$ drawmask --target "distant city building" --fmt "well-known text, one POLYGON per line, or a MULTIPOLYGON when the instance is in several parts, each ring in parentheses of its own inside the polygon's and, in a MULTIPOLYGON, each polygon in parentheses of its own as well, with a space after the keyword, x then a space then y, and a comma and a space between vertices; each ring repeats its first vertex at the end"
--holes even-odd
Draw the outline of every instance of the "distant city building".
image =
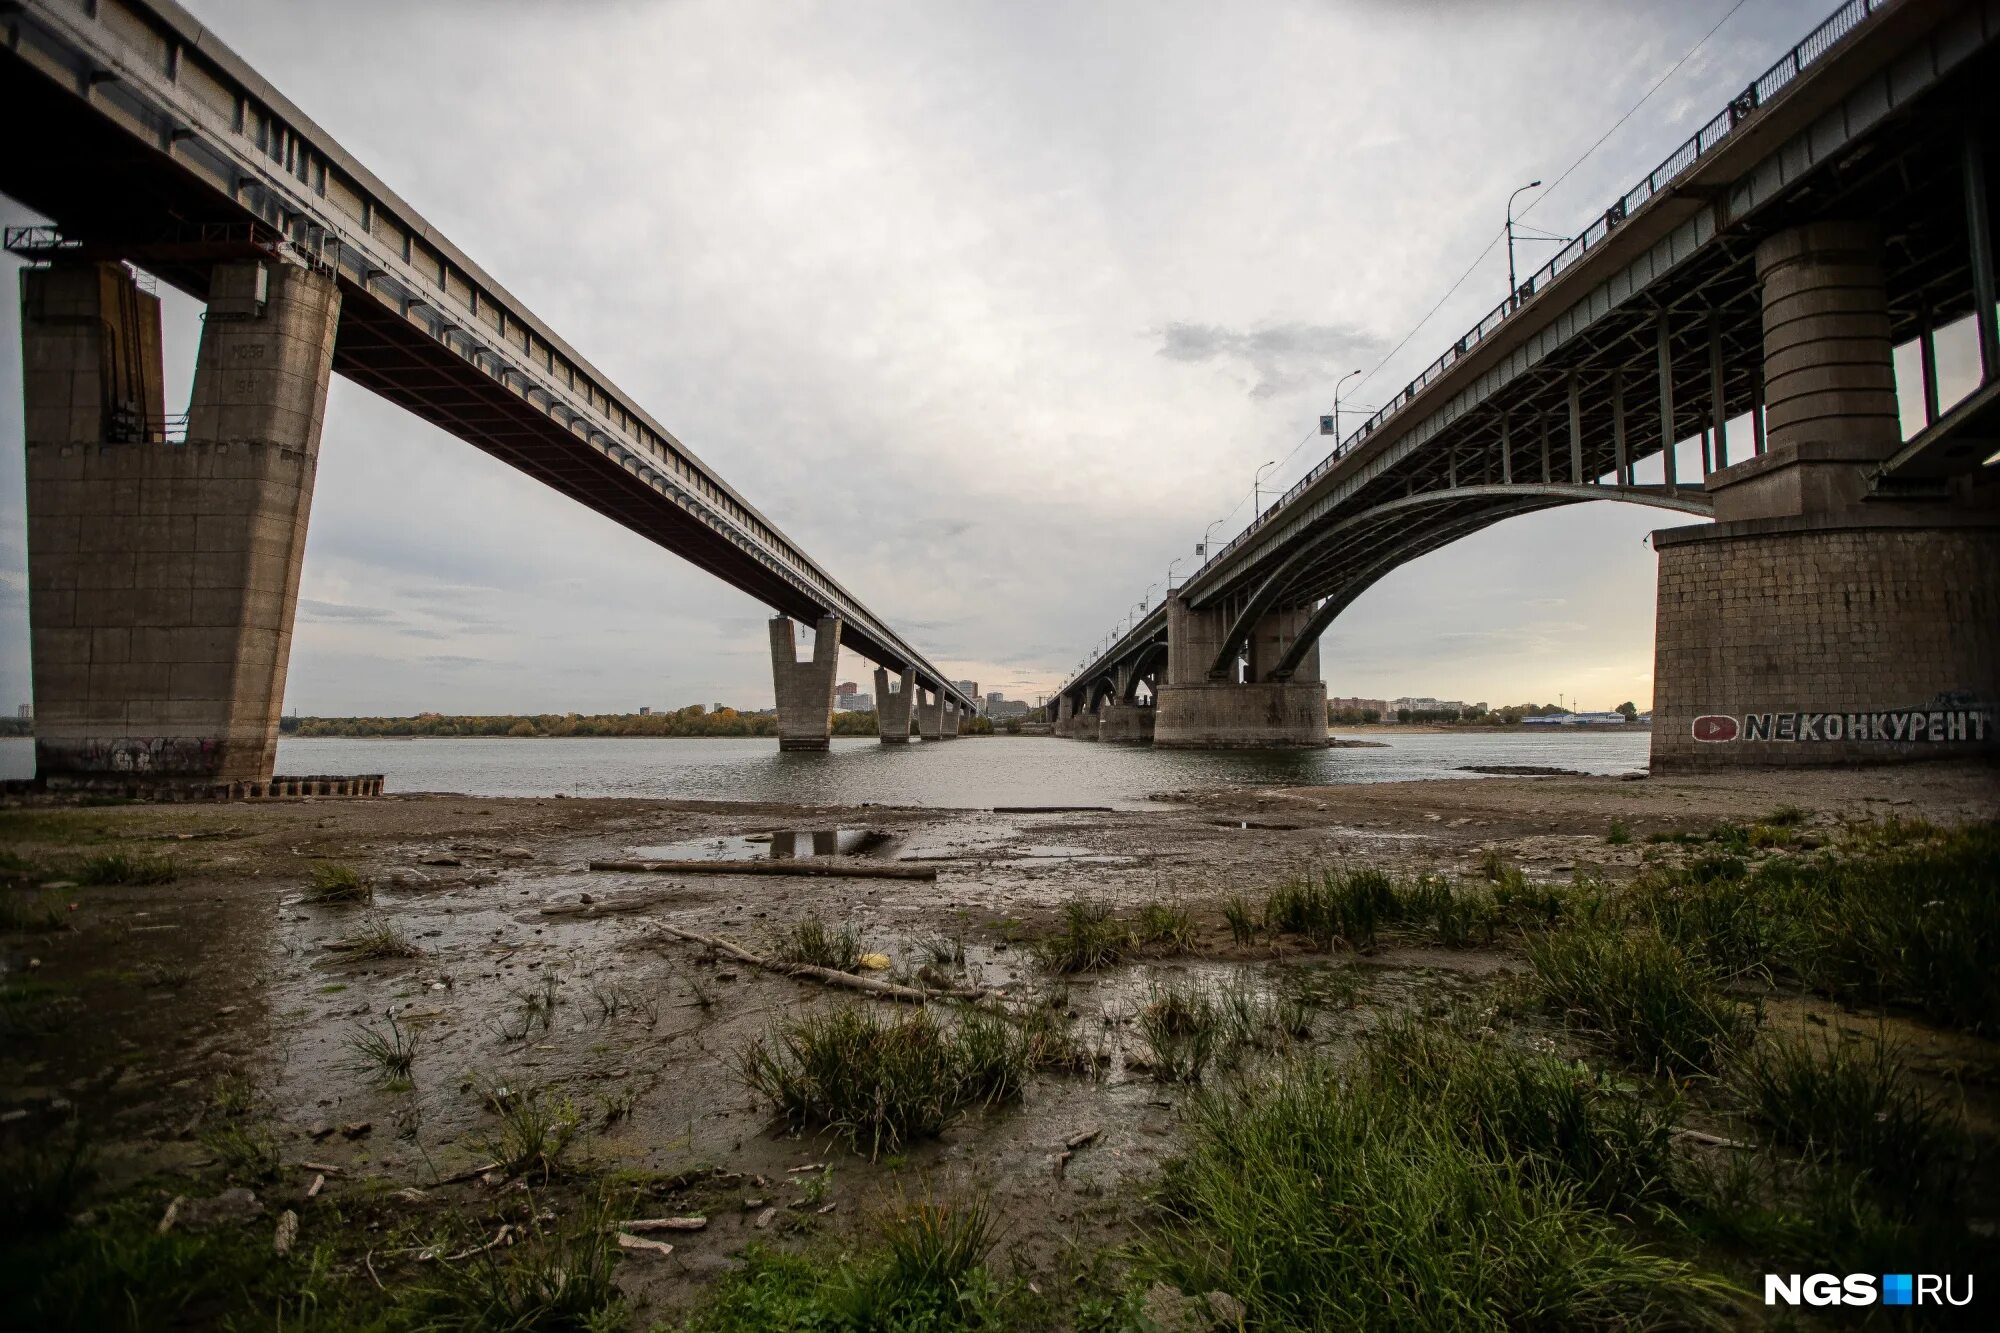
POLYGON ((870 711, 876 707, 875 697, 872 693, 851 692, 836 695, 835 706, 836 711, 870 711))
POLYGON ((651 715, 653 710, 649 707, 643 706, 638 709, 638 715, 643 717, 651 715))
POLYGON ((18 719, 24 721, 32 720, 33 710, 31 704, 23 703, 18 706, 17 713, 18 719))
POLYGON ((1386 715, 1392 711, 1387 699, 1357 697, 1333 697, 1328 700, 1329 708, 1334 711, 1369 712, 1386 715))
MULTIPOLYGON (((1525 717, 1521 720, 1523 726, 1546 727, 1579 726, 1626 725, 1627 720, 1624 714, 1616 712, 1588 712, 1525 717)), ((1650 715, 1644 715, 1641 720, 1650 723, 1650 715)))
POLYGON ((974 712, 978 715, 982 710, 980 706, 980 695, 977 682, 968 680, 959 680, 951 682, 955 688, 974 701, 974 712))
POLYGON ((859 695, 859 688, 857 682, 843 681, 836 684, 834 706, 838 710, 854 710, 862 706, 853 702, 859 695))

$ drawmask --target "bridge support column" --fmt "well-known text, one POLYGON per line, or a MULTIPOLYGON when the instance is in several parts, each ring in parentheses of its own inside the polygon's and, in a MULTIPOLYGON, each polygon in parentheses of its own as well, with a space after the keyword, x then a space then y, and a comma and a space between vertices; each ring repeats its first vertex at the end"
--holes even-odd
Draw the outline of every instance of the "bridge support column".
POLYGON ((1099 717, 1098 740, 1107 743, 1134 744, 1151 744, 1154 739, 1157 708, 1131 703, 1106 702, 1099 717))
POLYGON ((1259 620, 1250 640, 1248 679, 1211 680, 1206 673, 1219 652, 1232 618, 1224 608, 1192 610, 1181 595, 1172 595, 1167 602, 1168 658, 1155 709, 1153 743, 1163 748, 1317 748, 1327 746, 1326 689, 1318 677, 1317 647, 1310 650, 1287 680, 1269 675, 1310 615, 1310 608, 1275 611, 1259 620))
POLYGON ((825 751, 829 749, 837 670, 841 623, 837 616, 823 616, 816 623, 812 657, 803 663, 797 659, 793 621, 783 615, 772 618, 769 625, 781 751, 825 751))
POLYGON ((943 739, 944 696, 941 690, 922 689, 915 703, 920 735, 924 741, 937 741, 943 739))
POLYGON ((939 738, 946 740, 958 740, 961 721, 960 709, 955 700, 947 697, 943 699, 939 738))
POLYGON ((1075 713, 1076 713, 1075 701, 1072 696, 1065 694, 1059 698, 1057 714, 1052 730, 1054 735, 1067 738, 1073 734, 1075 713))
POLYGON ((1777 234, 1760 245, 1757 257, 1763 291, 1767 450, 1709 477, 1718 522, 1654 534, 1660 561, 1651 768, 1656 772, 1896 761, 2000 749, 1995 713, 2000 697, 2000 516, 1960 498, 1910 500, 1873 492, 1870 469, 1901 446, 1879 239, 1866 224, 1821 221, 1777 234))
POLYGON ((271 779, 340 298, 332 279, 276 262, 240 262, 215 268, 184 444, 166 439, 157 298, 140 291, 122 265, 66 265, 22 272, 31 630, 39 776, 59 782, 138 778, 164 786, 221 782, 267 783, 271 779))
POLYGON ((879 741, 883 744, 907 744, 910 738, 911 706, 915 684, 914 670, 906 666, 900 673, 899 688, 892 694, 890 687, 890 678, 885 668, 877 667, 874 672, 879 741))

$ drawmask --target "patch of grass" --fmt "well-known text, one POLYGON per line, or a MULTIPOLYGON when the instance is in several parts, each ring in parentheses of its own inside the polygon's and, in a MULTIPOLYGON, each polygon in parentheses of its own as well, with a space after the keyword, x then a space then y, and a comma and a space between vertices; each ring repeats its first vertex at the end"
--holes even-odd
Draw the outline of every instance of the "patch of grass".
POLYGON ((965 941, 963 935, 947 935, 940 932, 929 935, 917 942, 918 953, 930 964, 940 968, 955 969, 964 967, 966 962, 965 941))
POLYGON ((1630 844, 1632 839, 1628 826, 1621 820, 1613 819, 1610 824, 1605 836, 1606 844, 1614 846, 1622 846, 1630 844))
POLYGON ((373 901, 374 892, 372 883, 351 866, 330 862, 314 865, 312 875, 312 881, 304 896, 304 901, 322 904, 342 904, 369 903, 373 901))
POLYGON ((357 960, 381 960, 421 957, 424 952, 404 931, 385 919, 377 917, 367 922, 361 930, 328 946, 357 960))
POLYGON ((1744 1297, 1723 1282, 1646 1245, 1599 1203, 1569 1165, 1572 1155, 1587 1173, 1618 1152, 1624 1137, 1594 1121, 1558 1070, 1453 1046, 1431 1050, 1448 1061, 1437 1071, 1411 1070, 1391 1041, 1379 1057, 1345 1067, 1319 1060, 1291 1066, 1267 1086, 1200 1092, 1189 1105, 1185 1154, 1171 1165, 1158 1201, 1169 1224, 1147 1237, 1142 1252, 1145 1266, 1188 1293, 1223 1291, 1245 1303, 1247 1327, 1298 1329, 1516 1327, 1604 1328, 1721 1327, 1730 1300, 1744 1297), (1469 1123, 1438 1111, 1440 1094, 1474 1117, 1469 1123))
POLYGON ((1158 956, 1185 955, 1193 950, 1198 940, 1198 931, 1190 911, 1178 904, 1150 902, 1141 907, 1130 928, 1131 939, 1138 948, 1158 956))
POLYGON ((1917 1086, 1899 1052, 1884 1042, 1848 1042, 1832 1038, 1771 1036, 1744 1053, 1731 1067, 1730 1088, 1749 1117, 1768 1128, 1775 1139, 1810 1156, 1827 1156, 1865 1171, 1877 1186, 1905 1197, 1921 1194, 1930 1208, 1959 1189, 1962 1137, 1940 1100, 1917 1086))
POLYGON ((209 1107, 197 1131, 198 1142, 213 1154, 230 1180, 264 1182, 277 1179, 281 1166, 279 1145, 269 1123, 268 1112, 252 1083, 243 1078, 224 1078, 211 1091, 209 1107))
POLYGON ((412 1287, 401 1300, 410 1327, 449 1333, 495 1330, 565 1330, 594 1333, 625 1327, 625 1305, 612 1276, 617 1254, 610 1210, 599 1200, 558 1221, 536 1211, 531 1202, 509 1245, 486 1248, 484 1232, 461 1227, 457 1236, 464 1259, 440 1259, 428 1280, 412 1287))
POLYGON ((1114 919, 1108 906, 1098 902, 1075 900, 1063 905, 1057 930, 1035 940, 1030 947, 1038 963, 1049 972, 1063 974, 1091 971, 1117 963, 1130 951, 1132 941, 1128 927, 1114 919))
POLYGON ((1208 988, 1197 983, 1171 982, 1163 986, 1155 982, 1136 1023, 1151 1051, 1153 1080, 1168 1083, 1199 1083, 1227 1042, 1224 1015, 1208 988))
POLYGON ((1801 826, 1809 817, 1809 812, 1798 806, 1790 804, 1782 804, 1765 815, 1759 822, 1764 825, 1775 828, 1788 828, 1801 826))
POLYGON ((724 1277, 686 1325, 688 1333, 990 1333, 1034 1325, 1018 1286, 1001 1283, 986 1266, 999 1232, 990 1204, 980 1196, 941 1200, 929 1195, 912 1200, 905 1194, 875 1219, 876 1242, 858 1255, 791 1255, 752 1245, 741 1266, 724 1277))
POLYGON ((79 882, 88 885, 153 885, 169 883, 177 879, 179 872, 176 864, 170 857, 139 855, 113 851, 84 860, 73 875, 79 882))
POLYGON ((0 1153, 0 1239, 11 1239, 58 1230, 68 1225, 83 1192, 95 1179, 94 1152, 89 1147, 80 1121, 72 1120, 66 1132, 50 1134, 34 1140, 10 1142, 0 1153))
POLYGON ((1442 876, 1426 874, 1402 880, 1374 868, 1334 868, 1290 881, 1273 892, 1266 905, 1264 917, 1271 930, 1302 936, 1317 948, 1328 949, 1340 944, 1362 951, 1375 947, 1380 931, 1397 926, 1425 933, 1448 948, 1493 939, 1499 910, 1493 893, 1453 885, 1442 876))
POLYGON ((414 1060, 422 1041, 418 1034, 401 1029, 392 1011, 386 1014, 386 1029, 366 1024, 346 1043, 357 1058, 357 1069, 370 1074, 380 1084, 408 1083, 412 1076, 414 1060))
POLYGON ((1253 914, 1248 901, 1239 895, 1234 895, 1224 904, 1224 915, 1230 931, 1233 944, 1239 947, 1249 944, 1254 940, 1260 920, 1253 914))
POLYGON ((1753 1026, 1752 1014, 1718 989, 1718 975, 1708 963, 1649 927, 1630 931, 1615 923, 1590 923, 1527 938, 1525 946, 1531 970, 1529 985, 1546 1009, 1573 1025, 1603 1034, 1622 1057, 1656 1070, 1674 1073, 1711 1072, 1753 1026))
POLYGON ((779 1023, 745 1049, 740 1066, 747 1085, 773 1102, 795 1131, 816 1126, 830 1129, 854 1151, 874 1158, 916 1139, 935 1137, 968 1108, 1017 1097, 1029 1074, 1050 1055, 1047 1035, 985 1011, 968 1011, 953 1023, 941 1022, 926 1009, 886 1021, 851 1005, 779 1023))
POLYGON ((1946 831, 1914 821, 1890 826, 1854 826, 1842 847, 1813 855, 1767 858, 1747 867, 1734 858, 1708 859, 1654 871, 1636 883, 1638 897, 1663 934, 1729 974, 1761 969, 1785 975, 1844 1001, 1908 1005, 1936 1022, 1984 1033, 2000 1033, 2000 970, 1990 965, 2000 947, 2000 846, 2000 824, 1984 823, 1946 831))
POLYGON ((517 1090, 488 1089, 484 1099, 499 1115, 498 1129, 475 1140, 475 1147, 496 1162, 501 1171, 511 1177, 538 1176, 544 1183, 562 1176, 568 1169, 568 1155, 583 1129, 583 1117, 572 1100, 543 1088, 531 1087, 517 1090))
POLYGON ((833 931, 815 914, 793 923, 774 951, 774 956, 785 962, 815 966, 849 973, 858 972, 863 951, 859 936, 851 923, 833 931))
POLYGON ((46 892, 33 894, 16 890, 0 889, 0 931, 28 933, 42 933, 68 929, 70 924, 67 904, 60 894, 46 892))

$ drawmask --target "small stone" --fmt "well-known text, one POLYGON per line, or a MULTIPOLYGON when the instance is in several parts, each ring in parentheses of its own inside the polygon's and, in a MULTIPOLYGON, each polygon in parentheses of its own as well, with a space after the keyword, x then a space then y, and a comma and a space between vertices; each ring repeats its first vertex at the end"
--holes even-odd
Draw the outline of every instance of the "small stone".
POLYGON ((238 1006, 232 1005, 228 1005, 220 1007, 216 1011, 217 1017, 226 1017, 235 1014, 238 1010, 238 1006))
POLYGON ((1247 1308, 1244 1303, 1228 1293, 1218 1290, 1208 1292, 1205 1298, 1211 1314, 1217 1323, 1231 1329, 1241 1328, 1247 1314, 1247 1308))
POLYGON ((654 1253, 663 1257, 672 1255, 674 1247, 669 1243, 645 1238, 620 1231, 617 1236, 617 1242, 621 1248, 654 1253))
POLYGON ((765 1207, 755 1220, 754 1225, 759 1229, 768 1229, 778 1210, 774 1207, 765 1207))
POLYGON ((586 905, 593 904, 596 900, 593 894, 586 892, 579 895, 579 902, 586 905))
POLYGON ((334 1127, 326 1122, 318 1122, 308 1130, 309 1136, 316 1141, 322 1141, 331 1135, 334 1131, 334 1127))
POLYGON ((767 1202, 764 1198, 746 1198, 743 1204, 745 1211, 753 1211, 765 1207, 767 1202))
POLYGON ((299 1224, 297 1214, 288 1209, 281 1214, 277 1222, 274 1235, 274 1252, 281 1256, 289 1254, 297 1239, 299 1224))

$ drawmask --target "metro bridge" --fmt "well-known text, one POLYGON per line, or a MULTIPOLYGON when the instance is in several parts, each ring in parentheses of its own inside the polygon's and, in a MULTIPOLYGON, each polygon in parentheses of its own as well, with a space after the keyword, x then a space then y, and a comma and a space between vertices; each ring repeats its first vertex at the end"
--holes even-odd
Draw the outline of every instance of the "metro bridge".
POLYGON ((1112 634, 1061 687, 1052 706, 1059 735, 1193 747, 1325 745, 1327 717, 1318 641, 1345 608, 1393 569, 1493 524, 1561 505, 1613 499, 1714 521, 1655 533, 1660 565, 1653 766, 1870 760, 1990 747, 2000 684, 2000 336, 1996 331, 1992 189, 2000 69, 2000 4, 1920 0, 1854 0, 1840 7, 1586 229, 1155 607, 1112 634), (1973 709, 1988 725, 1937 745, 1889 737, 1750 738, 1716 720, 1801 710, 1920 710, 1931 704, 1973 709), (1971 316, 1980 383, 1956 405, 1939 402, 1936 333, 1971 316), (1904 436, 1893 359, 1897 348, 1915 350, 1923 402, 1919 429, 1904 436))
POLYGON ((271 771, 329 373, 340 373, 769 605, 782 747, 826 749, 839 643, 875 661, 883 741, 907 742, 913 710, 926 738, 952 737, 972 700, 685 445, 173 0, 23 0, 0 6, 0 113, 14 129, 0 164, 0 189, 55 223, 9 231, 7 246, 36 265, 23 273, 30 608, 39 776, 61 780, 128 779, 267 784, 271 771), (165 413, 158 303, 128 262, 208 303, 191 407, 185 418, 165 413), (793 619, 816 626, 813 659, 795 662, 793 619))

